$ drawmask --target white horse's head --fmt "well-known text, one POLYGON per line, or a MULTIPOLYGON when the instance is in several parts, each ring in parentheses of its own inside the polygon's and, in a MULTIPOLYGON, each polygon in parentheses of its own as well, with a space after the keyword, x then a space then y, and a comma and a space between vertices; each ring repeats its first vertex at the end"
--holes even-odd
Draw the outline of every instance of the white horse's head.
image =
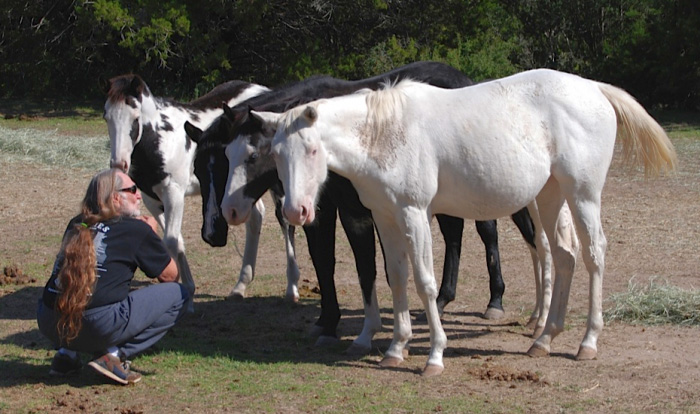
POLYGON ((251 114, 276 131, 272 144, 272 152, 277 168, 278 175, 284 187, 285 193, 285 199, 283 213, 291 225, 304 225, 312 222, 315 218, 315 206, 317 197, 321 187, 327 177, 327 158, 316 123, 318 119, 318 113, 312 105, 293 109, 283 114, 251 111, 251 114))
POLYGON ((120 168, 127 173, 130 166, 131 157, 134 147, 141 138, 143 130, 143 112, 151 109, 155 110, 155 106, 149 89, 145 82, 137 75, 130 74, 111 78, 105 106, 104 118, 107 123, 110 140, 110 147, 111 151, 110 164, 111 168, 120 168))

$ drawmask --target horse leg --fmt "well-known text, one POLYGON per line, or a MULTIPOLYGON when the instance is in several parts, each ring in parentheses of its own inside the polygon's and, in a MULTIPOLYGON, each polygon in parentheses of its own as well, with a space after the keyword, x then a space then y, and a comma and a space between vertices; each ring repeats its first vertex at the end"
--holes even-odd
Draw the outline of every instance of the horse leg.
POLYGON ((265 206, 260 198, 253 206, 250 217, 245 224, 246 233, 244 251, 241 268, 238 281, 228 296, 230 299, 241 299, 245 298, 247 286, 253 281, 255 274, 255 269, 263 218, 265 213, 265 206))
POLYGON ((534 223, 530 213, 526 207, 511 215, 512 220, 518 228, 530 251, 535 281, 536 291, 536 303, 529 320, 525 326, 533 330, 533 337, 537 337, 541 334, 548 314, 551 301, 551 256, 548 242, 543 232, 537 236, 534 223), (537 251, 537 244, 542 245, 541 252, 537 251), (540 240, 536 243, 536 236, 540 240), (548 269, 547 274, 545 274, 545 269, 548 269), (540 257, 540 252, 542 255, 542 260, 540 257))
POLYGON ((486 253, 486 260, 489 277, 490 299, 486 312, 484 314, 484 319, 497 320, 506 316, 502 306, 502 299, 505 289, 505 284, 503 280, 500 265, 500 258, 498 244, 498 240, 497 223, 495 219, 488 221, 475 221, 477 231, 485 247, 486 253))
POLYGON ((298 284, 300 273, 295 253, 295 227, 290 225, 284 218, 281 211, 283 198, 272 192, 272 197, 275 204, 275 214, 284 234, 285 240, 285 247, 287 262, 287 287, 285 296, 286 300, 296 303, 299 301, 299 297, 298 284))
MULTIPOLYGON (((405 237, 396 224, 393 217, 389 215, 379 217, 373 213, 373 217, 376 225, 385 259, 385 270, 392 295, 394 319, 393 328, 393 339, 379 364, 382 367, 396 367, 400 365, 408 354, 408 343, 412 337, 412 333, 407 291, 408 271, 408 262, 405 237)), ((437 308, 435 304, 435 312, 427 316, 437 317, 437 308)))
POLYGON ((179 275, 183 284, 188 290, 190 297, 187 307, 189 313, 195 312, 193 304, 195 289, 195 285, 185 253, 184 240, 181 233, 183 215, 184 211, 185 196, 184 191, 178 189, 171 185, 164 188, 162 197, 164 212, 164 234, 163 238, 165 246, 176 261, 179 275))
POLYGON ((338 303, 334 278, 335 256, 335 237, 337 214, 336 206, 331 202, 326 189, 320 195, 316 220, 311 224, 303 227, 307 238, 308 249, 315 269, 321 293, 321 314, 310 332, 312 336, 318 336, 315 346, 324 346, 338 343, 337 328, 340 318, 340 309, 338 303))
POLYGON ((156 220, 160 228, 164 231, 165 227, 164 212, 163 203, 160 201, 152 198, 144 193, 141 193, 143 203, 146 207, 150 213, 156 220))
POLYGON ((430 331, 430 343, 431 347, 427 363, 422 373, 423 376, 429 377, 441 374, 444 369, 443 360, 443 354, 447 341, 445 333, 442 327, 438 312, 436 300, 437 296, 437 287, 433 269, 432 239, 428 212, 415 207, 404 207, 399 222, 400 234, 405 234, 408 255, 412 265, 417 292, 425 309, 430 331))
POLYGON ((537 202, 542 224, 549 240, 553 242, 551 250, 555 270, 554 283, 550 312, 547 318, 544 329, 528 351, 529 356, 540 356, 550 354, 551 342, 564 328, 564 322, 567 309, 570 289, 579 247, 568 208, 559 191, 559 186, 555 181, 550 180, 538 197, 537 202))
POLYGON ((439 214, 436 217, 445 242, 445 253, 443 271, 443 276, 437 300, 438 312, 441 318, 446 305, 454 300, 456 296, 456 290, 458 278, 462 239, 464 224, 464 219, 439 214))
POLYGON ((372 340, 375 334, 381 330, 382 326, 375 287, 376 273, 376 249, 374 233, 374 224, 370 211, 360 204, 358 197, 356 204, 345 203, 338 206, 339 217, 346 234, 355 258, 356 267, 363 297, 364 311, 365 316, 362 331, 345 353, 353 355, 360 355, 369 353, 372 348, 372 340))
POLYGON ((535 248, 530 247, 531 256, 533 261, 533 266, 536 290, 536 305, 526 326, 533 329, 532 337, 537 339, 542 333, 549 314, 552 294, 552 274, 553 264, 550 243, 543 226, 537 202, 533 201, 527 208, 528 214, 531 220, 534 231, 535 248))

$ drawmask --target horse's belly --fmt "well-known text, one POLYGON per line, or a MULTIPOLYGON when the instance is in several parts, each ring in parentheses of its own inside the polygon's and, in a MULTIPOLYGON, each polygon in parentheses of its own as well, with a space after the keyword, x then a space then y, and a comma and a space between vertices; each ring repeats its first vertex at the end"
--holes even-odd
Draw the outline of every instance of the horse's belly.
POLYGON ((547 181, 550 175, 549 171, 544 165, 535 163, 525 165, 507 165, 493 166, 484 170, 480 170, 473 168, 466 168, 441 175, 438 190, 431 204, 431 212, 435 214, 444 214, 476 220, 491 220, 513 214, 534 200, 547 181))

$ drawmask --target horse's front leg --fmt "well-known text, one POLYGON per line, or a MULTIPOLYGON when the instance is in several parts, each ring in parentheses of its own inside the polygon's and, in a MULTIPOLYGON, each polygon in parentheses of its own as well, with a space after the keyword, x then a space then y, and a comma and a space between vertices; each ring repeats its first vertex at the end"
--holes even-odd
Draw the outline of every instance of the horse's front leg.
POLYGON ((241 299, 245 298, 247 286, 254 280, 256 263, 262 224, 265 212, 265 206, 260 198, 252 207, 250 217, 245 223, 245 245, 241 268, 238 281, 228 296, 233 299, 241 299))
POLYGON ((423 376, 429 377, 441 374, 444 370, 443 359, 443 352, 446 346, 447 339, 441 324, 439 313, 436 301, 437 295, 437 286, 434 274, 433 263, 432 242, 429 215, 427 211, 416 207, 407 207, 403 209, 404 221, 399 221, 399 226, 401 233, 406 235, 408 255, 412 265, 418 295, 422 301, 425 309, 430 331, 430 340, 431 348, 427 363, 422 373, 423 376))
POLYGON ((163 188, 162 193, 162 197, 164 213, 164 234, 163 239, 166 247, 170 253, 175 258, 178 268, 178 272, 183 284, 187 289, 190 294, 190 299, 188 305, 188 311, 193 313, 194 309, 193 304, 195 288, 195 283, 189 267, 185 253, 184 239, 181 233, 184 210, 185 198, 185 190, 178 185, 172 184, 163 188))
POLYGON ((404 234, 400 231, 391 215, 378 216, 374 211, 373 215, 385 257, 385 270, 392 293, 394 318, 393 333, 393 339, 389 347, 379 365, 383 367, 395 367, 401 364, 408 353, 407 345, 412 336, 411 324, 408 303, 407 288, 408 272, 407 243, 404 234))
POLYGON ((295 303, 299 301, 299 296, 298 285, 300 274, 296 257, 295 246, 295 227, 290 225, 283 216, 281 210, 283 203, 283 198, 271 192, 272 199, 275 205, 275 214, 279 224, 283 232, 285 241, 285 247, 287 262, 287 288, 285 298, 290 301, 295 303))

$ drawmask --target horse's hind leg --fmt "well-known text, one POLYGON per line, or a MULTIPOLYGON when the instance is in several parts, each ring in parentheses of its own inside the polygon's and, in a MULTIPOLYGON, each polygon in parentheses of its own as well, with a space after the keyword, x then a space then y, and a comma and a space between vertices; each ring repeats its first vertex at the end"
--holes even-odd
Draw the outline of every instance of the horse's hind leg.
POLYGON ((563 331, 570 289, 579 245, 576 236, 568 207, 556 190, 559 186, 554 182, 548 192, 546 197, 539 197, 537 202, 542 220, 542 224, 548 238, 552 243, 552 259, 554 263, 555 273, 551 307, 543 332, 536 340, 528 352, 532 356, 540 356, 549 354, 552 340, 563 331))
POLYGON ((285 298, 290 301, 295 303, 299 301, 298 283, 300 274, 295 253, 295 227, 290 225, 283 217, 281 210, 283 198, 272 192, 272 197, 275 204, 275 214, 284 234, 285 242, 285 247, 287 262, 287 288, 285 298))
POLYGON ((489 275, 490 300, 483 318, 494 320, 503 318, 505 314, 502 304, 502 299, 505 289, 505 284, 503 280, 500 265, 500 258, 498 244, 498 240, 497 223, 495 219, 488 221, 477 221, 475 222, 478 233, 484 245, 486 252, 486 262, 489 275))
MULTIPOLYGON (((442 316, 446 305, 454 300, 456 296, 456 290, 458 278, 462 239, 464 223, 463 219, 439 214, 436 217, 445 242, 445 253, 443 271, 443 276, 437 300, 438 314, 442 316)), ((425 319, 424 314, 420 319, 425 319)))
POLYGON ((239 275, 239 280, 229 294, 229 298, 236 299, 244 299, 247 286, 254 280, 256 262, 262 223, 265 212, 265 208, 261 198, 253 206, 250 217, 245 224, 246 233, 244 252, 242 262, 242 266, 239 275))
POLYGON ((589 273, 589 306, 586 332, 576 356, 576 360, 587 360, 594 359, 597 355, 597 340, 603 328, 602 305, 602 288, 604 269, 604 261, 607 244, 600 218, 600 196, 591 200, 577 200, 570 204, 578 235, 580 236, 584 263, 589 273))

